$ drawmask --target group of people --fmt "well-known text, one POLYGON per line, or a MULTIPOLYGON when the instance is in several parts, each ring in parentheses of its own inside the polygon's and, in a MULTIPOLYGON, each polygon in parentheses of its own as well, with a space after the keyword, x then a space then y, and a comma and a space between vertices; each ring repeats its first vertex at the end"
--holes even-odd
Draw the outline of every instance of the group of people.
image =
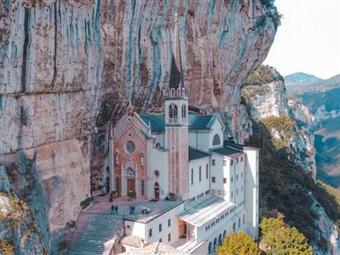
POLYGON ((111 214, 119 215, 118 214, 118 206, 112 205, 111 208, 111 214))

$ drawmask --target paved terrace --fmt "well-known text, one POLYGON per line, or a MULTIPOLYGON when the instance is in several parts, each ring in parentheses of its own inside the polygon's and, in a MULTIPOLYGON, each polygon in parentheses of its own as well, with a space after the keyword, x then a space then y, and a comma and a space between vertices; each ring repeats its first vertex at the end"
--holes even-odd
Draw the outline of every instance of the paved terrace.
POLYGON ((122 226, 124 219, 145 223, 157 217, 167 211, 183 203, 182 201, 174 201, 160 200, 156 202, 137 199, 130 201, 124 198, 118 198, 111 202, 110 203, 107 196, 100 197, 96 197, 92 205, 81 212, 78 217, 75 231, 71 231, 66 235, 66 239, 70 241, 70 247, 67 254, 72 255, 87 255, 106 254, 111 249, 109 242, 113 238, 115 234, 122 226), (111 214, 111 208, 112 205, 118 206, 118 214, 111 214), (150 213, 146 215, 141 213, 143 208, 149 209, 150 213), (130 211, 131 206, 135 206, 135 211, 131 216, 130 211), (105 249, 105 242, 107 247, 105 249))

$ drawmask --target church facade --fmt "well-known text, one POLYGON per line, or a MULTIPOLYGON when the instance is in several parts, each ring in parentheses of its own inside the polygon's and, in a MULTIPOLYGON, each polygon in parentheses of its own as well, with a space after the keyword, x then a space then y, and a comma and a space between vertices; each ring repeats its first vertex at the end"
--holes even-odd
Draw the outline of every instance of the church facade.
MULTIPOLYGON (((122 197, 134 196, 138 200, 152 201, 157 209, 164 206, 164 210, 160 210, 153 214, 135 219, 126 220, 127 236, 139 238, 144 243, 161 241, 189 254, 213 254, 216 248, 227 234, 241 230, 249 234, 254 238, 258 238, 259 200, 259 149, 224 142, 225 126, 218 113, 206 115, 195 112, 189 111, 187 93, 183 85, 176 88, 170 88, 165 91, 164 102, 164 115, 148 114, 139 114, 130 109, 118 122, 112 129, 110 145, 110 189, 115 191, 122 197)), ((127 250, 134 247, 126 244, 127 250)))

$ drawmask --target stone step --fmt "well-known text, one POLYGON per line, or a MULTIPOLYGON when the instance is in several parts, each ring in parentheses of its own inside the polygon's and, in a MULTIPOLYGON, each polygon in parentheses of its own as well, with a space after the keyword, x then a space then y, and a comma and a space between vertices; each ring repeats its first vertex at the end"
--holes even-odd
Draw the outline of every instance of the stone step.
POLYGON ((115 232, 119 229, 122 223, 122 219, 111 215, 101 214, 88 214, 86 215, 80 215, 80 217, 86 216, 88 219, 87 224, 77 228, 75 231, 77 235, 76 239, 71 242, 69 250, 67 254, 72 255, 90 255, 102 254, 105 248, 104 243, 114 237, 115 232))

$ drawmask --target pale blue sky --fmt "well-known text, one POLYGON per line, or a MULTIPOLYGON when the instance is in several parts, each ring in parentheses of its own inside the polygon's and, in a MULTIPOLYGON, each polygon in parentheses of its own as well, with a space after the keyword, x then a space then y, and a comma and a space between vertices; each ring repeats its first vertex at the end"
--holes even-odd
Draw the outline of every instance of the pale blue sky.
POLYGON ((316 75, 321 78, 327 78, 340 73, 340 0, 276 0, 276 5, 280 13, 283 14, 282 24, 278 29, 274 42, 267 58, 264 63, 273 66, 283 75, 285 75, 300 71, 316 75))

